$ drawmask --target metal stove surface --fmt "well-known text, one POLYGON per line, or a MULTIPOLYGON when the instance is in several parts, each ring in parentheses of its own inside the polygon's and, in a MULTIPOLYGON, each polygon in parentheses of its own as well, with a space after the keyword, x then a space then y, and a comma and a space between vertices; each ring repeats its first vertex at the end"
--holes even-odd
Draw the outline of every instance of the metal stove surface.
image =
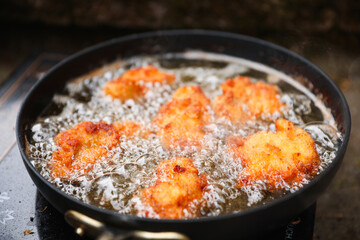
MULTIPOLYGON (((49 240, 72 239, 86 240, 88 237, 81 237, 76 234, 73 228, 66 223, 63 215, 53 208, 49 202, 39 193, 25 169, 20 154, 16 145, 15 134, 15 125, 17 113, 23 99, 26 93, 31 87, 46 71, 66 57, 65 55, 53 53, 40 53, 32 56, 21 65, 12 75, 9 79, 0 86, 0 200, 0 240, 16 240, 20 239, 39 240, 49 240)), ((266 234, 268 240, 308 240, 313 239, 313 232, 316 203, 286 226, 276 231, 266 234)))

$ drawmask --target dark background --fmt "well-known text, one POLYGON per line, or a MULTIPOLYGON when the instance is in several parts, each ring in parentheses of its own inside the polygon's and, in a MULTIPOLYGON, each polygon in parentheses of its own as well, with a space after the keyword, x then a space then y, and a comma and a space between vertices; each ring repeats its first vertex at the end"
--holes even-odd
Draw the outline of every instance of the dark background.
POLYGON ((285 47, 307 58, 325 71, 336 83, 344 93, 350 106, 352 117, 352 133, 346 156, 339 172, 327 191, 318 201, 315 226, 314 239, 360 239, 360 124, 360 1, 342 0, 279 0, 261 1, 245 0, 241 1, 197 0, 170 1, 162 0, 142 1, 138 0, 126 1, 96 0, 92 1, 84 0, 0 0, 0 85, 31 54, 46 51, 71 54, 99 42, 133 33, 156 30, 171 29, 186 29, 195 28, 217 30, 239 33, 264 39, 285 47))

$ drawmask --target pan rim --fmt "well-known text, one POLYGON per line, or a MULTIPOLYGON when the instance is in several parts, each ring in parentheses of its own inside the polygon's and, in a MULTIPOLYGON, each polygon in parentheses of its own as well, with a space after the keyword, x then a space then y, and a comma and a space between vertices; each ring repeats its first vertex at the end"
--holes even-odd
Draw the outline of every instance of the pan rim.
POLYGON ((186 223, 199 223, 226 220, 230 220, 233 218, 241 218, 276 207, 287 201, 300 195, 309 189, 314 185, 325 175, 326 175, 341 163, 344 154, 350 137, 351 123, 350 111, 346 100, 343 94, 331 79, 317 66, 301 56, 287 49, 280 46, 260 39, 239 34, 217 31, 194 29, 196 30, 171 30, 148 32, 126 36, 109 40, 84 49, 68 57, 56 65, 40 80, 30 89, 22 103, 16 122, 16 137, 19 149, 24 162, 47 187, 71 201, 85 208, 89 208, 94 211, 103 214, 112 216, 116 218, 125 218, 132 222, 147 222, 163 224, 169 223, 173 224, 186 223), (279 199, 277 199, 263 205, 243 210, 239 212, 224 214, 216 216, 185 219, 154 219, 119 213, 88 204, 67 194, 45 179, 35 168, 26 154, 25 150, 26 148, 24 139, 21 136, 21 118, 29 98, 34 89, 49 76, 64 65, 88 53, 113 44, 117 44, 141 38, 175 36, 177 35, 203 35, 220 37, 224 38, 239 39, 243 41, 247 41, 267 47, 286 54, 305 64, 310 67, 324 78, 330 86, 336 93, 339 97, 339 101, 343 103, 345 108, 343 110, 345 114, 343 123, 346 127, 344 130, 344 137, 335 158, 327 168, 319 174, 312 181, 293 193, 289 193, 279 199))

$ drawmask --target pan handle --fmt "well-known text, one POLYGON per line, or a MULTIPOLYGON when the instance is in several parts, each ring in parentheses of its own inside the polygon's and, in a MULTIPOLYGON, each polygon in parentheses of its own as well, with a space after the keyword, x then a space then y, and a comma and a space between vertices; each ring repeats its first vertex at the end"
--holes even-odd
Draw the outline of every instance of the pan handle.
POLYGON ((114 232, 109 230, 103 223, 96 220, 76 211, 72 210, 68 210, 65 214, 65 219, 71 226, 75 228, 75 232, 80 236, 87 235, 97 240, 123 240, 134 239, 145 240, 149 239, 168 240, 172 239, 175 240, 190 240, 187 236, 181 233, 173 232, 154 232, 142 231, 138 230, 128 231, 114 232))

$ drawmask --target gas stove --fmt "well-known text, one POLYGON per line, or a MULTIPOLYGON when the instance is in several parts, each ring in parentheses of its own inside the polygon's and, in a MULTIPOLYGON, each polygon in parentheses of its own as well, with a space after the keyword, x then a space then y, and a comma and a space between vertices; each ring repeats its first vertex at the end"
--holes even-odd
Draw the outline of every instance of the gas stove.
MULTIPOLYGON (((20 239, 39 240, 46 240, 75 239, 83 240, 90 239, 85 236, 82 237, 76 234, 74 229, 64 221, 64 216, 55 209, 37 190, 25 169, 20 154, 16 145, 15 134, 15 125, 17 113, 23 99, 27 92, 46 71, 66 57, 66 55, 55 53, 44 52, 35 54, 29 57, 12 75, 9 79, 0 86, 0 129, 1 133, 0 146, 0 240, 16 240, 20 239)), ((268 240, 309 240, 313 239, 313 233, 316 205, 315 203, 286 226, 282 227, 275 231, 266 234, 268 240)))

